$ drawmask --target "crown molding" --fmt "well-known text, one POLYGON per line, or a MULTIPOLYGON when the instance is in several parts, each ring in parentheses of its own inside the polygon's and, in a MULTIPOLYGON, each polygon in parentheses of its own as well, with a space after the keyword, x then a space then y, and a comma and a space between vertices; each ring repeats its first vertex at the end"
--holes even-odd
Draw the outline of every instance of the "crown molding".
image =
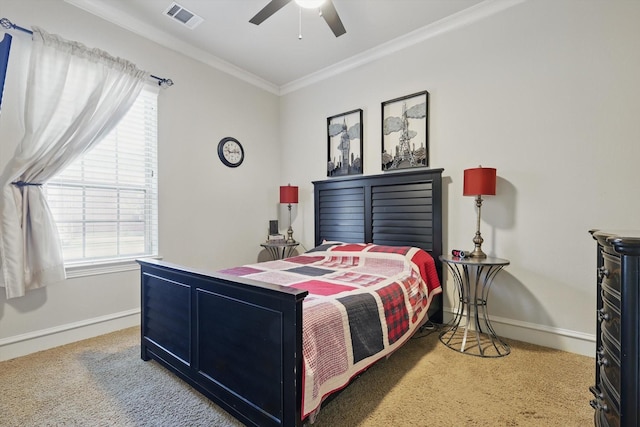
POLYGON ((483 19, 526 1, 527 0, 486 0, 474 6, 454 14, 385 43, 363 52, 344 61, 339 62, 309 75, 281 86, 279 94, 284 95, 361 66, 429 39, 447 32, 452 31, 483 19))
POLYGON ((65 2, 77 7, 140 36, 212 67, 274 94, 279 95, 280 90, 278 86, 202 50, 194 47, 143 22, 124 14, 117 9, 104 5, 101 1, 91 0, 64 0, 65 2))
POLYGON ((106 6, 98 0, 64 0, 68 3, 141 36, 244 81, 279 96, 287 94, 359 67, 444 33, 458 29, 525 2, 527 0, 486 0, 474 6, 447 17, 383 44, 363 52, 346 60, 342 61, 281 86, 276 85, 200 49, 194 47, 184 42, 138 20, 123 14, 117 9, 106 6))

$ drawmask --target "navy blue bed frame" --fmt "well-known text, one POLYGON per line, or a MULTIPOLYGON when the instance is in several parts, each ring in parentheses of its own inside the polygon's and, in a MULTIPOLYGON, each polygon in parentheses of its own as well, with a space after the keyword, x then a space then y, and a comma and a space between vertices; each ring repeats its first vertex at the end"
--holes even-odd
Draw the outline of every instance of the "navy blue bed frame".
MULTIPOLYGON (((253 426, 301 426, 302 364, 302 303, 308 292, 220 274, 196 270, 161 261, 141 261, 141 356, 143 360, 156 360, 246 425, 253 426)), ((442 267, 438 259, 442 251, 441 184, 442 169, 422 169, 408 172, 369 176, 348 177, 314 182, 315 226, 315 244, 320 244, 324 240, 418 246, 430 252, 436 261, 438 273, 442 279, 442 267)), ((432 304, 429 311, 430 319, 436 323, 442 323, 442 303, 440 295, 432 304)))

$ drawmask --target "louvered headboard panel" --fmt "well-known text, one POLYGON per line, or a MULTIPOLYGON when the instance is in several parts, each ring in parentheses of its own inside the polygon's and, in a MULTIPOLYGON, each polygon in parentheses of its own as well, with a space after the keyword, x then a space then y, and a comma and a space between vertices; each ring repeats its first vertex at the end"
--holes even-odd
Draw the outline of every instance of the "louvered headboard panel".
POLYGON ((360 186, 352 187, 323 190, 318 193, 320 208, 318 227, 323 240, 335 240, 352 243, 365 241, 364 224, 365 211, 364 194, 364 187, 360 186))
POLYGON ((409 184, 372 186, 372 239, 373 243, 385 245, 409 245, 423 248, 429 252, 433 250, 434 241, 433 218, 433 181, 426 181, 409 184))
POLYGON ((415 246, 424 249, 434 257, 441 279, 442 267, 438 258, 442 253, 442 169, 422 169, 398 173, 391 173, 376 175, 335 178, 314 182, 315 230, 315 244, 319 245, 324 240, 372 243, 399 246, 415 246))

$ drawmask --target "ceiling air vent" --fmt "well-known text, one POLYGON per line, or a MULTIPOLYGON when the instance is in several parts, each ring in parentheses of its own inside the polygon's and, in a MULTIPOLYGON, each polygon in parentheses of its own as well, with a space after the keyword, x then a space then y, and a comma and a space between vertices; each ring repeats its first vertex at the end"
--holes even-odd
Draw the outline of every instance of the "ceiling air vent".
POLYGON ((196 15, 175 2, 171 2, 173 3, 164 11, 165 15, 177 21, 191 29, 193 29, 203 21, 202 17, 196 15))

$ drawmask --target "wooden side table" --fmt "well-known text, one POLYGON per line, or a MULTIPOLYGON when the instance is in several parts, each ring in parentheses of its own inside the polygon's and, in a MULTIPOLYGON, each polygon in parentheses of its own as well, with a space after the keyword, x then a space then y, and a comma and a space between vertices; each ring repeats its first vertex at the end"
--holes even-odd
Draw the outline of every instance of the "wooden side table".
POLYGON ((282 242, 266 242, 259 245, 263 247, 268 251, 271 256, 273 260, 277 260, 287 258, 293 255, 295 249, 299 244, 298 242, 294 242, 288 243, 284 241, 282 242))
POLYGON ((489 257, 485 258, 463 258, 441 255, 440 260, 446 264, 454 279, 459 296, 458 302, 453 319, 440 334, 440 341, 451 349, 467 354, 483 357, 500 357, 508 355, 510 351, 509 345, 499 338, 491 325, 487 309, 487 302, 491 285, 496 275, 506 266, 510 264, 509 260, 489 257))

